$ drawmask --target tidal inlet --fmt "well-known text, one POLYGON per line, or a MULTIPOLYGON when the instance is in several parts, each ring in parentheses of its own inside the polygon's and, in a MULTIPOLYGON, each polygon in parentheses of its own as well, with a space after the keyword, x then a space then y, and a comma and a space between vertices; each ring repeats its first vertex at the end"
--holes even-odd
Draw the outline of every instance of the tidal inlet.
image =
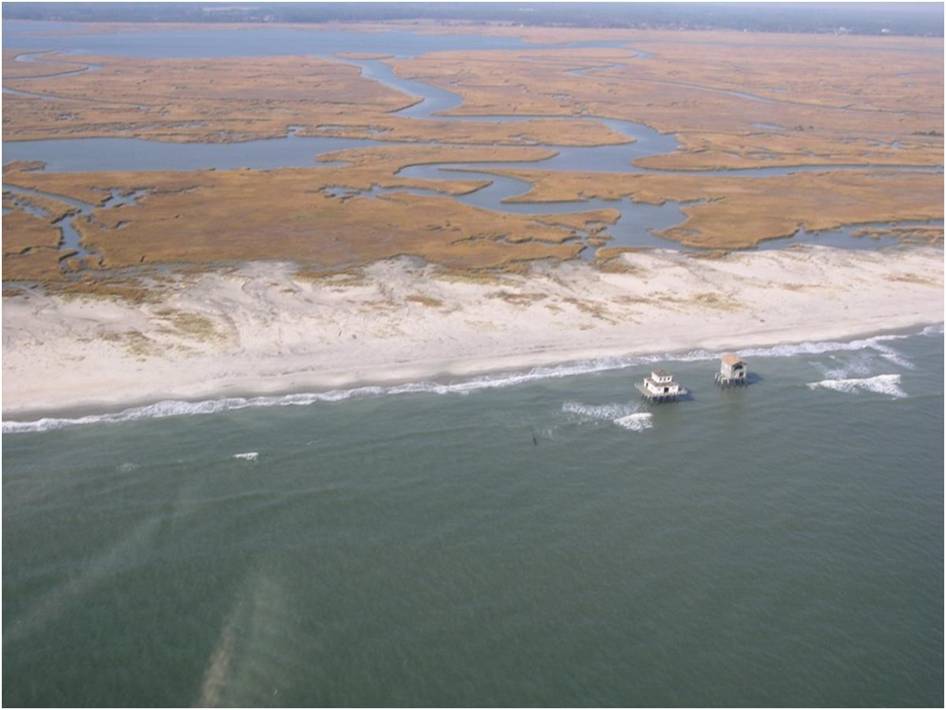
POLYGON ((941 4, 175 3, 124 4, 8 2, 3 10, 2 427, 2 700, 5 706, 446 707, 943 707, 944 574, 943 8, 941 4))

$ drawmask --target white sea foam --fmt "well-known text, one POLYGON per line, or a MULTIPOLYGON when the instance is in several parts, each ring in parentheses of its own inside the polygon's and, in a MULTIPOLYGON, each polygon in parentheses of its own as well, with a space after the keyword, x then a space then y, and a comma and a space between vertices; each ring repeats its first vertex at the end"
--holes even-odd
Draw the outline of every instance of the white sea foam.
POLYGON ((861 351, 853 354, 829 355, 830 364, 823 364, 812 360, 812 365, 821 370, 825 379, 844 379, 856 377, 865 377, 874 374, 882 364, 876 352, 861 351))
POLYGON ((602 405, 590 405, 572 401, 566 401, 562 406, 562 412, 578 415, 581 418, 595 420, 604 420, 611 421, 632 415, 637 411, 637 407, 627 404, 614 403, 602 405))
MULTIPOLYGON (((112 413, 71 418, 47 418, 31 421, 3 421, 2 432, 6 434, 47 431, 85 424, 114 423, 174 416, 208 414, 251 408, 282 406, 301 406, 342 401, 352 398, 416 393, 445 394, 469 394, 479 390, 509 387, 537 381, 615 370, 661 362, 694 362, 718 359, 720 352, 700 349, 682 353, 600 358, 553 366, 539 367, 527 371, 483 376, 452 383, 417 382, 388 386, 369 386, 315 393, 249 397, 233 397, 195 402, 168 400, 112 413)), ((778 357, 872 350, 882 357, 906 368, 912 368, 912 363, 890 347, 888 342, 904 339, 911 335, 885 335, 845 342, 828 341, 739 349, 739 354, 746 358, 778 357)), ((923 334, 935 334, 935 330, 924 329, 923 334)))
POLYGON ((591 405, 570 401, 566 401, 562 407, 562 411, 586 420, 607 421, 625 429, 639 432, 652 427, 652 414, 645 412, 639 412, 637 406, 619 403, 611 403, 603 405, 591 405))
POLYGON ((248 461, 255 462, 259 456, 259 452, 247 452, 243 453, 238 453, 233 455, 233 458, 248 461))
MULTIPOLYGON (((831 342, 803 344, 806 348, 805 352, 809 354, 823 354, 827 352, 851 353, 850 359, 846 362, 840 357, 831 355, 831 359, 841 363, 839 367, 828 368, 815 364, 822 369, 827 379, 848 379, 854 376, 866 376, 872 373, 879 357, 904 369, 912 370, 916 367, 908 358, 888 344, 891 341, 901 340, 911 336, 907 334, 878 336, 842 343, 831 342)), ((925 327, 919 334, 926 336, 943 335, 943 325, 925 327)), ((746 356, 751 355, 753 351, 739 351, 746 356)), ((791 348, 793 346, 778 346, 791 348)))
POLYGON ((126 409, 119 412, 71 418, 45 418, 29 422, 3 421, 2 433, 40 432, 87 424, 128 422, 142 419, 159 418, 188 415, 211 414, 248 408, 282 406, 305 406, 321 402, 334 402, 354 397, 385 394, 384 387, 363 387, 346 390, 339 390, 320 393, 306 393, 277 396, 263 396, 248 398, 227 398, 194 402, 175 400, 167 400, 144 406, 126 409))
POLYGON ((754 357, 789 357, 799 355, 820 355, 832 352, 855 352, 865 350, 872 350, 886 359, 907 368, 912 368, 912 363, 901 354, 889 346, 887 342, 905 339, 912 336, 906 334, 901 335, 885 335, 845 342, 833 341, 819 341, 759 348, 739 349, 739 354, 745 358, 754 357))
POLYGON ((526 372, 480 377, 447 384, 428 382, 408 383, 390 386, 370 386, 324 392, 252 397, 235 397, 193 402, 178 400, 167 400, 144 406, 126 409, 120 412, 71 418, 45 418, 33 421, 3 421, 2 433, 40 432, 87 424, 128 422, 143 419, 188 415, 211 414, 244 409, 283 406, 307 406, 312 404, 337 402, 353 398, 417 393, 444 394, 467 394, 478 390, 507 387, 545 379, 561 378, 575 375, 623 368, 640 363, 638 358, 610 358, 551 367, 535 368, 526 372))
POLYGON ((894 349, 879 343, 873 346, 880 356, 897 365, 906 369, 914 369, 914 364, 903 355, 894 349))
POLYGON ((866 391, 889 395, 895 398, 903 398, 908 396, 899 386, 901 378, 899 374, 883 374, 867 378, 835 379, 828 379, 818 382, 808 383, 808 387, 813 390, 818 388, 831 389, 839 392, 854 393, 861 391, 866 391))
POLYGON ((626 429, 639 432, 652 427, 652 414, 645 412, 639 412, 613 420, 615 424, 626 429))

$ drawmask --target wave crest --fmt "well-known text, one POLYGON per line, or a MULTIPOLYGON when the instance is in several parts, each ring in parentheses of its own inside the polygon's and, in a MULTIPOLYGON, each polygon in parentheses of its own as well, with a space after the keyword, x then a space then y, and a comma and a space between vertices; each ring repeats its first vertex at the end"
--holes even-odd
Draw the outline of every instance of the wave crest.
POLYGON ((639 412, 637 406, 619 403, 611 403, 603 405, 591 405, 567 400, 562 406, 562 412, 576 415, 582 419, 598 421, 609 421, 618 426, 628 430, 639 432, 652 427, 652 415, 647 412, 639 412))
MULTIPOLYGON (((468 394, 478 390, 509 387, 537 381, 615 370, 661 362, 693 362, 719 359, 721 352, 700 349, 684 353, 602 358, 560 365, 534 368, 529 371, 483 376, 448 384, 419 382, 388 386, 369 386, 324 392, 252 397, 234 397, 200 401, 167 400, 148 405, 126 409, 119 412, 71 418, 44 418, 32 421, 4 421, 1 428, 4 434, 50 431, 78 425, 125 422, 142 419, 217 413, 255 407, 292 406, 306 406, 318 403, 343 401, 351 398, 415 393, 448 394, 468 394)), ((886 343, 911 337, 907 334, 878 336, 846 342, 828 341, 738 349, 742 357, 790 357, 800 355, 819 355, 831 352, 853 352, 871 349, 884 358, 906 368, 913 368, 911 363, 886 343)), ((922 335, 943 334, 941 325, 924 328, 922 335)), ((608 418, 613 420, 636 412, 628 411, 608 418)))
POLYGON ((562 412, 575 414, 583 418, 595 420, 608 420, 613 421, 617 419, 632 415, 637 411, 637 407, 627 404, 612 403, 603 405, 590 405, 572 401, 566 401, 562 406, 562 412))
POLYGON ((883 374, 867 378, 835 379, 828 379, 813 383, 808 383, 808 387, 813 390, 819 388, 827 389, 847 393, 855 393, 859 391, 866 391, 884 394, 896 398, 904 398, 908 396, 900 387, 900 374, 883 374))
POLYGON ((639 432, 652 427, 652 414, 645 412, 636 413, 614 420, 614 424, 626 429, 639 432))

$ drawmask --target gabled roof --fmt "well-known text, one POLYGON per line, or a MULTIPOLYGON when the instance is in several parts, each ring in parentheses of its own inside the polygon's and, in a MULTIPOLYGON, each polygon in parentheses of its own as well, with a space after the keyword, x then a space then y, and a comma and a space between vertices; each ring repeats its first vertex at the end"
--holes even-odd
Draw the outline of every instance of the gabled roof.
POLYGON ((736 355, 731 353, 728 353, 722 356, 722 362, 727 365, 731 366, 745 362, 736 355))

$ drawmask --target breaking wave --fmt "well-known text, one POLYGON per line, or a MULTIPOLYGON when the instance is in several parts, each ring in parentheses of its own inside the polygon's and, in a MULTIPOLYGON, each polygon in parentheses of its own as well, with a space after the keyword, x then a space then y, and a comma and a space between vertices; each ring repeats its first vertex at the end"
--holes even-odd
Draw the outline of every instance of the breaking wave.
POLYGON ((860 391, 866 391, 884 394, 897 398, 903 398, 908 396, 899 386, 901 378, 899 374, 883 374, 867 378, 837 379, 828 379, 813 383, 808 383, 808 387, 813 390, 818 388, 831 389, 839 392, 852 393, 860 391))
POLYGON ((829 355, 830 360, 837 366, 829 366, 815 362, 811 363, 821 370, 826 379, 842 379, 857 376, 864 377, 872 374, 879 358, 873 353, 859 352, 846 360, 843 356, 829 355))
MULTIPOLYGON (((234 397, 194 402, 179 400, 168 400, 111 413, 69 418, 47 418, 31 421, 3 421, 2 432, 6 434, 49 431, 78 425, 125 422, 143 419, 190 415, 211 414, 243 409, 282 406, 306 406, 314 404, 336 402, 354 398, 416 393, 447 394, 468 394, 479 390, 509 387, 537 381, 615 370, 661 362, 693 362, 718 359, 721 352, 699 349, 683 353, 603 358, 553 366, 539 367, 524 372, 488 375, 452 383, 417 382, 390 386, 370 386, 316 393, 247 397, 234 397)), ((832 352, 851 352, 871 350, 881 357, 905 368, 912 368, 913 364, 887 343, 912 337, 908 334, 878 336, 846 342, 826 341, 738 349, 742 357, 791 357, 801 355, 820 355, 832 352)), ((943 332, 942 325, 923 328, 922 335, 937 335, 943 332)), ((630 411, 625 414, 613 416, 612 420, 635 413, 630 411)))
POLYGON ((562 406, 562 412, 575 414, 582 418, 596 420, 607 420, 614 421, 617 419, 629 416, 637 412, 638 407, 628 404, 589 405, 571 401, 566 401, 562 406))
POLYGON ((636 413, 614 420, 615 424, 626 429, 639 432, 652 427, 652 416, 650 413, 643 412, 636 413))
POLYGON ((831 352, 856 352, 866 350, 871 350, 885 359, 907 369, 913 369, 913 364, 907 358, 886 343, 913 337, 907 333, 902 335, 885 335, 845 342, 831 341, 809 342, 790 345, 781 345, 765 348, 757 348, 741 349, 737 352, 744 357, 789 357, 797 355, 820 355, 831 352))
POLYGON ((614 403, 603 405, 590 405, 571 401, 567 401, 562 406, 562 412, 576 415, 584 420, 608 421, 622 428, 639 432, 652 427, 652 414, 645 412, 639 412, 636 405, 614 403))

